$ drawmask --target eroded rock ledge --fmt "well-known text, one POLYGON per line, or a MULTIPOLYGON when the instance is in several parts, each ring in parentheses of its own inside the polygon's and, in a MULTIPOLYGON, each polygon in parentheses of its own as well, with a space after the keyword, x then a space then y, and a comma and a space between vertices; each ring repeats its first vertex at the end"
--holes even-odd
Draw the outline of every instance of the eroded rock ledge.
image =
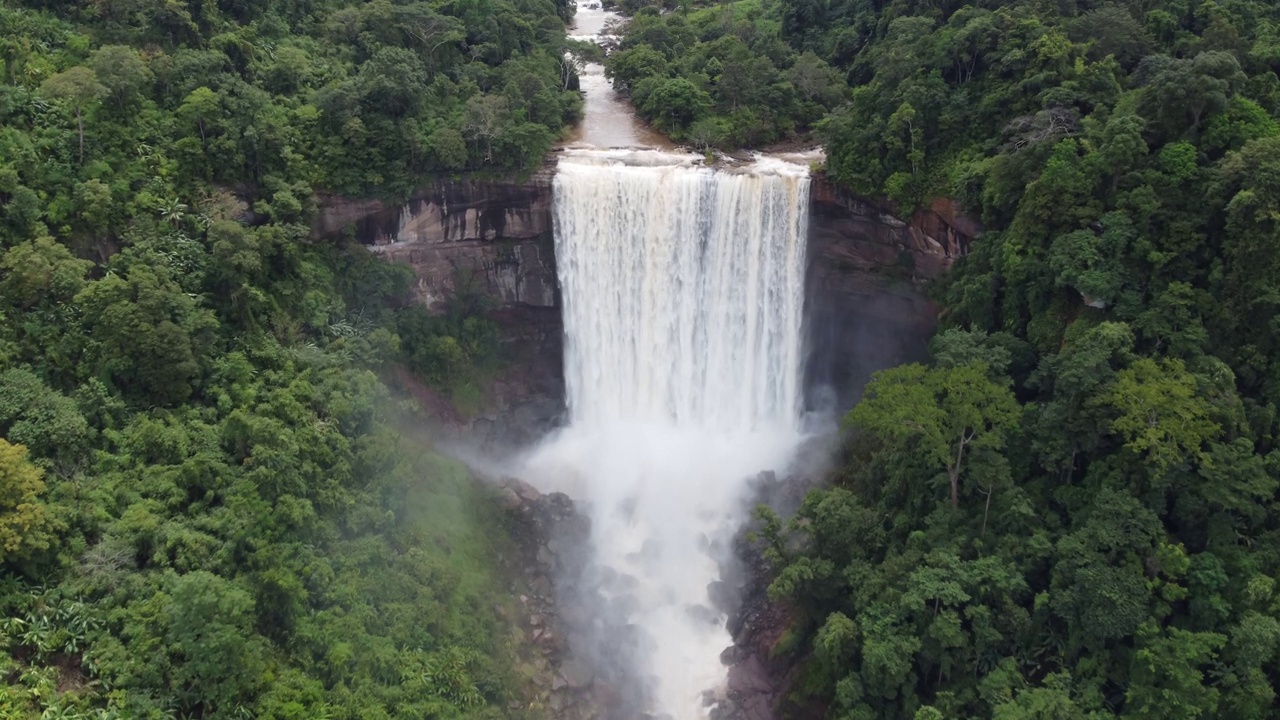
MULTIPOLYGON (((320 238, 349 234, 390 261, 409 263, 417 275, 416 300, 437 312, 458 292, 480 293, 501 306, 559 308, 554 252, 552 186, 557 160, 554 154, 530 177, 441 179, 425 184, 401 203, 323 195, 313 229, 320 238)), ((832 304, 847 316, 848 298, 856 300, 860 313, 875 321, 887 321, 905 334, 929 333, 936 310, 919 290, 922 284, 947 270, 967 249, 980 228, 961 214, 953 201, 942 198, 903 221, 887 205, 843 191, 820 174, 815 176, 811 190, 810 241, 810 317, 819 316, 832 304)))
POLYGON ((971 242, 981 229, 976 222, 962 214, 956 202, 946 198, 935 199, 929 207, 915 211, 907 220, 901 220, 887 204, 852 194, 831 183, 823 174, 814 177, 811 189, 811 247, 815 246, 823 261, 862 272, 885 273, 917 283, 931 279, 947 271, 956 260, 968 252, 971 242))
POLYGON ((391 261, 408 263, 416 273, 415 299, 433 311, 442 311, 450 298, 461 292, 484 294, 499 305, 557 306, 556 273, 552 243, 551 184, 555 169, 554 158, 528 178, 442 179, 426 184, 400 203, 326 195, 320 197, 320 209, 312 225, 315 235, 332 238, 348 232, 367 247, 391 261))
MULTIPOLYGON (((317 237, 334 237, 347 233, 390 261, 408 263, 416 273, 416 301, 439 313, 460 292, 482 294, 494 303, 510 370, 484 392, 491 401, 474 417, 450 416, 446 402, 423 403, 472 440, 485 445, 520 445, 555 425, 563 408, 563 386, 560 380, 563 337, 553 241, 553 180, 557 161, 554 155, 528 178, 478 178, 432 181, 400 203, 324 196, 314 224, 317 237)), ((818 174, 811 188, 807 314, 808 338, 806 377, 807 405, 813 410, 840 411, 853 406, 873 371, 922 358, 935 326, 937 308, 925 295, 923 284, 945 271, 967 251, 979 227, 959 213, 955 203, 944 199, 902 221, 886 205, 843 191, 818 174)))

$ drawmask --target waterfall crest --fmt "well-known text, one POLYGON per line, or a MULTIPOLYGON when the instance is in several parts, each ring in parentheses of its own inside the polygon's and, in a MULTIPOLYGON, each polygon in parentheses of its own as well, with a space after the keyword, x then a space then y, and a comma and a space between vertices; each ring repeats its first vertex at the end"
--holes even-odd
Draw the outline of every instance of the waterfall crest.
POLYGON ((627 626, 638 630, 631 651, 649 690, 646 711, 685 720, 706 716, 705 694, 723 687, 726 673, 718 655, 731 644, 723 608, 716 608, 707 589, 718 577, 732 534, 745 518, 747 482, 764 470, 784 471, 800 439, 803 289, 809 180, 807 168, 768 158, 728 172, 699 167, 694 156, 655 152, 571 151, 561 160, 554 185, 556 251, 566 332, 565 371, 570 419, 568 427, 533 454, 528 465, 534 481, 566 491, 588 509, 596 558, 612 580, 598 590, 625 613, 627 626))
POLYGON ((801 167, 779 163, 730 174, 687 165, 630 165, 612 161, 607 153, 566 158, 555 177, 555 236, 567 336, 566 377, 572 423, 596 425, 623 420, 670 421, 677 425, 743 430, 794 423, 800 403, 800 353, 808 177, 801 167))

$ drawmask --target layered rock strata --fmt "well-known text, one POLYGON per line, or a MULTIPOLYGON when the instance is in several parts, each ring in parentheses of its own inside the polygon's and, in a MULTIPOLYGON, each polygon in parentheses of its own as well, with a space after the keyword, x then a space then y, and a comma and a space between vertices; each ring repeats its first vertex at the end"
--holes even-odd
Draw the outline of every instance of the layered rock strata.
POLYGON ((414 290, 416 300, 433 311, 443 311, 449 299, 460 293, 482 295, 499 305, 556 306, 556 273, 552 246, 551 183, 555 165, 553 161, 527 178, 440 180, 421 187, 403 202, 391 203, 380 200, 354 200, 332 195, 320 197, 321 209, 313 222, 313 231, 324 238, 348 234, 390 261, 408 263, 417 277, 414 290))
MULTIPOLYGON (((553 155, 541 169, 526 178, 440 180, 424 186, 402 203, 323 196, 314 229, 318 236, 350 235, 390 261, 407 263, 415 271, 415 300, 438 313, 459 293, 482 295, 493 303, 512 362, 510 377, 499 378, 489 395, 494 400, 475 417, 453 419, 484 443, 528 440, 557 421, 564 403, 559 379, 562 333, 552 232, 552 184, 557 162, 553 155)), ((884 205, 847 193, 818 174, 813 178, 808 248, 806 402, 811 409, 836 412, 851 407, 874 370, 923 358, 938 310, 928 299, 923 287, 966 253, 979 227, 944 198, 902 220, 884 205)))

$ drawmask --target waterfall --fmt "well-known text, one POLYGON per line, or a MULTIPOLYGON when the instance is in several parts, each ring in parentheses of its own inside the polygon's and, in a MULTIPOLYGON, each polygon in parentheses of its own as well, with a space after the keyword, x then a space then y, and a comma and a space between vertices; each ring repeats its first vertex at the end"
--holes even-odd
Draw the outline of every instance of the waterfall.
POLYGON ((718 579, 730 538, 746 517, 748 482, 762 471, 784 471, 800 439, 803 288, 809 181, 807 168, 768 158, 725 172, 700 167, 695 156, 633 151, 569 151, 561 161, 554 183, 555 240, 566 336, 565 371, 570 423, 529 459, 530 474, 580 500, 590 513, 595 556, 612 581, 601 589, 640 637, 632 651, 648 690, 645 711, 688 720, 707 715, 707 694, 722 689, 727 674, 719 653, 731 644, 723 608, 716 608, 708 588, 718 579))

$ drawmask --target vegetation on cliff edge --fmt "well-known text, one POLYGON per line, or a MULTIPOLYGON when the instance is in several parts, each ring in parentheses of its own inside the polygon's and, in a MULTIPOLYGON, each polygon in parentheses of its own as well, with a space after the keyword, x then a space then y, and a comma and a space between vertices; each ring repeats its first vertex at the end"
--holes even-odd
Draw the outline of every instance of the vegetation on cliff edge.
POLYGON ((687 4, 678 12, 659 14, 657 5, 629 8, 636 13, 628 22, 618 50, 607 57, 606 70, 615 87, 629 93, 636 112, 674 139, 692 144, 696 149, 758 147, 802 134, 848 98, 848 88, 841 74, 813 52, 798 52, 783 41, 776 19, 756 0, 691 9, 687 4))

